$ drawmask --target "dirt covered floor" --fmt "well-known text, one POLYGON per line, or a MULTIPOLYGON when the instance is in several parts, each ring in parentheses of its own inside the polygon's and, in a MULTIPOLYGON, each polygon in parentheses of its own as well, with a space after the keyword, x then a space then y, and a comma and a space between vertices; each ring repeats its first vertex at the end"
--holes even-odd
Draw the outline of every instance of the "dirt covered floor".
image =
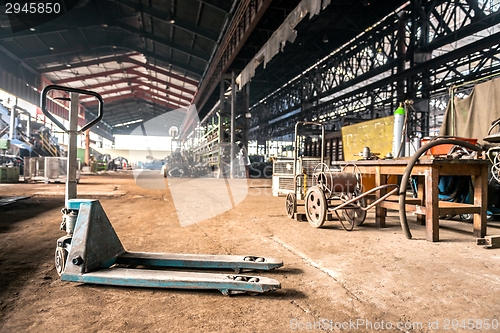
MULTIPOLYGON (((164 179, 155 171, 144 172, 135 179, 132 172, 121 172, 83 176, 78 188, 80 196, 99 199, 125 248, 132 251, 254 255, 281 258, 285 265, 276 271, 256 273, 281 281, 282 288, 276 292, 255 296, 246 295, 223 296, 219 291, 204 291, 115 287, 62 282, 54 269, 54 253, 57 239, 65 234, 59 228, 64 198, 64 184, 0 184, 0 196, 30 196, 30 198, 0 207, 0 332, 277 332, 324 331, 367 332, 378 331, 429 332, 470 331, 493 332, 500 330, 500 249, 486 249, 476 245, 471 224, 442 219, 439 244, 425 241, 425 227, 417 224, 414 217, 409 218, 414 240, 405 239, 395 212, 390 212, 387 229, 376 229, 372 210, 364 224, 348 234, 337 221, 328 222, 324 228, 314 229, 309 224, 288 219, 285 213, 285 198, 272 196, 270 179, 237 180, 231 183, 220 180, 164 179)), ((488 235, 500 234, 500 223, 494 222, 488 226, 488 235)))

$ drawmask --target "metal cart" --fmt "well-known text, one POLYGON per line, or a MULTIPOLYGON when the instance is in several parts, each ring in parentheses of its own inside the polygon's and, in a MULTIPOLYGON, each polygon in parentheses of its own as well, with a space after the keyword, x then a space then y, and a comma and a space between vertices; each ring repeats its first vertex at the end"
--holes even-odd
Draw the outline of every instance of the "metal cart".
POLYGON ((349 163, 340 168, 333 168, 329 166, 324 156, 324 142, 325 130, 323 124, 315 122, 298 122, 295 127, 295 141, 292 159, 277 159, 273 165, 273 194, 286 195, 285 209, 288 217, 301 221, 307 219, 310 225, 316 228, 322 227, 327 220, 333 220, 335 215, 345 230, 349 231, 353 230, 354 225, 361 225, 365 220, 367 210, 397 192, 398 186, 394 184, 383 185, 362 193, 362 176, 354 163, 349 163), (301 138, 308 135, 316 135, 321 142, 320 157, 312 157, 300 156, 300 151, 304 144, 301 142, 301 138), (392 190, 374 202, 367 206, 366 197, 374 192, 386 188, 392 188, 392 190), (297 207, 304 206, 305 212, 299 213, 297 207), (300 129, 310 126, 310 130, 300 132, 300 129))

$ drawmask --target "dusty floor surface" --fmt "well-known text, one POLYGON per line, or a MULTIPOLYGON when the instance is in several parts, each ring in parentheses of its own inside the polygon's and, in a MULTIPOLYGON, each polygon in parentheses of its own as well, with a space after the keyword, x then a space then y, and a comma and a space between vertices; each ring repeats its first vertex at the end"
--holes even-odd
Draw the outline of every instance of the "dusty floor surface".
MULTIPOLYGON (((309 224, 288 219, 285 214, 285 198, 271 196, 271 180, 249 180, 248 185, 223 184, 211 178, 197 183, 187 179, 165 179, 157 177, 155 172, 141 174, 136 182, 131 172, 117 172, 108 174, 83 176, 79 185, 80 196, 98 198, 126 249, 136 251, 225 254, 248 254, 280 258, 286 264, 276 271, 257 273, 281 281, 282 290, 257 296, 239 295, 227 297, 216 291, 133 288, 87 285, 60 281, 54 267, 55 241, 64 234, 59 228, 64 200, 64 185, 39 183, 8 185, 0 184, 0 196, 31 195, 29 199, 0 207, 0 332, 209 332, 386 331, 428 332, 471 331, 491 332, 500 331, 500 249, 488 250, 476 245, 471 224, 455 221, 441 221, 439 244, 425 241, 425 229, 410 218, 413 240, 405 240, 395 212, 390 212, 387 229, 379 229, 374 226, 373 210, 364 225, 348 233, 334 220, 321 229, 314 229, 309 224), (218 194, 217 188, 225 188, 232 196, 218 194), (203 194, 202 186, 214 192, 203 194), (222 195, 223 200, 214 200, 213 195, 222 195)), ((488 235, 500 234, 500 222, 489 224, 488 235)))

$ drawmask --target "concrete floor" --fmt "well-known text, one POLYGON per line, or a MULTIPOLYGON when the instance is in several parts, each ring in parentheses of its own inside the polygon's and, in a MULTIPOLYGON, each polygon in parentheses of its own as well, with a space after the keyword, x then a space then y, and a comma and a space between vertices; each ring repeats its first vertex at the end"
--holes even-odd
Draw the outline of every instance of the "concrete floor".
MULTIPOLYGON (((488 250, 476 245, 471 224, 450 220, 441 220, 439 244, 425 241, 425 229, 409 217, 414 240, 405 240, 395 211, 389 213, 388 228, 379 229, 374 226, 373 210, 369 212, 366 222, 349 233, 343 230, 337 221, 327 222, 324 228, 314 229, 309 224, 288 219, 285 213, 285 198, 272 196, 270 179, 236 180, 228 183, 222 180, 164 179, 155 170, 139 174, 123 171, 98 175, 84 175, 79 185, 79 196, 98 198, 126 249, 132 251, 255 255, 281 258, 286 265, 276 271, 257 273, 281 281, 282 290, 258 296, 240 295, 225 297, 217 291, 131 288, 61 282, 54 268, 55 241, 63 234, 59 227, 64 199, 64 184, 0 184, 0 196, 32 196, 28 199, 0 207, 0 332, 218 332, 375 331, 390 330, 406 332, 500 331, 500 249, 488 250)), ((492 222, 487 230, 489 235, 500 234, 500 223, 492 222)))

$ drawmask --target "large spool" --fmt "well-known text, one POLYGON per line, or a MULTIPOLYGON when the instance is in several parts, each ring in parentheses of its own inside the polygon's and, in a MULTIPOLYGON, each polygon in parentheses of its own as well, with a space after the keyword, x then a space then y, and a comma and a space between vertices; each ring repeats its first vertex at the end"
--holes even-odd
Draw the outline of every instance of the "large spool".
POLYGON ((326 171, 328 172, 316 172, 313 176, 317 184, 323 188, 325 192, 331 193, 330 196, 335 194, 346 193, 354 193, 359 187, 359 182, 357 177, 355 173, 345 172, 340 171, 334 172, 326 171))

